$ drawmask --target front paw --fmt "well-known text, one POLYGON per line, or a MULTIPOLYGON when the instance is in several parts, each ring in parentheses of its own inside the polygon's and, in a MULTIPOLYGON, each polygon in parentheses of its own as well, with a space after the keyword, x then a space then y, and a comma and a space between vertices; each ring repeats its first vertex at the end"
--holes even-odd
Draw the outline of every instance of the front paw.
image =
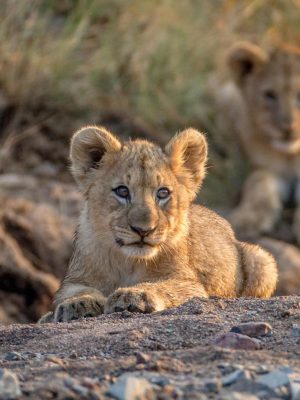
POLYGON ((104 310, 104 299, 99 298, 92 295, 87 294, 67 299, 57 306, 54 313, 53 322, 65 322, 82 318, 93 317, 103 314, 104 310))
POLYGON ((159 299, 157 295, 151 293, 151 291, 139 288, 122 288, 117 290, 109 296, 105 306, 105 313, 121 312, 122 311, 127 310, 131 312, 149 313, 160 310, 164 309, 161 299, 159 299))

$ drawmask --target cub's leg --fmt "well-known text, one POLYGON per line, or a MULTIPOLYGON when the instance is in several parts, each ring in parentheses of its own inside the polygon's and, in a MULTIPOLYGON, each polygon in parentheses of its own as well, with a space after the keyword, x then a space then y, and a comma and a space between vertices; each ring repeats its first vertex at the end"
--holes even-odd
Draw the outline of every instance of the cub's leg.
POLYGON ((277 265, 272 255, 257 245, 240 242, 239 244, 241 251, 241 258, 242 268, 244 275, 244 282, 243 289, 239 296, 248 297, 255 297, 268 298, 275 292, 278 276, 277 265))
POLYGON ((118 289, 109 296, 105 308, 105 313, 119 312, 124 310, 128 310, 134 312, 149 313, 180 305, 189 299, 197 296, 207 298, 208 296, 202 285, 194 279, 183 281, 182 278, 174 278, 152 283, 142 283, 135 286, 118 289))
POLYGON ((98 316, 104 312, 104 306, 106 299, 101 292, 96 289, 78 284, 66 284, 61 287, 56 296, 55 303, 56 307, 51 317, 50 312, 40 319, 39 323, 48 322, 64 322, 81 318, 98 316))
POLYGON ((244 240, 256 239, 262 233, 268 232, 272 229, 279 218, 282 208, 280 189, 280 182, 278 178, 267 170, 257 170, 249 176, 243 189, 241 204, 236 208, 229 217, 229 219, 238 237, 244 240))

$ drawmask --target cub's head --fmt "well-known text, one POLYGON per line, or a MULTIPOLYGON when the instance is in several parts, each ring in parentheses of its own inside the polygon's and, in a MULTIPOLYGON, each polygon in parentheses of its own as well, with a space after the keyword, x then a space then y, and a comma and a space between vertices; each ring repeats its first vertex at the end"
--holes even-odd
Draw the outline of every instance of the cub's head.
POLYGON ((164 150, 153 144, 143 140, 129 141, 122 144, 115 136, 102 127, 86 127, 75 133, 72 140, 70 153, 73 174, 86 198, 86 207, 84 217, 92 228, 96 239, 110 248, 121 252, 127 256, 142 259, 154 257, 160 252, 170 252, 187 231, 188 227, 188 214, 189 206, 201 184, 205 174, 205 165, 207 157, 207 145, 204 135, 193 129, 187 129, 176 136, 169 142, 164 150))
POLYGON ((263 140, 267 141, 276 149, 284 153, 291 154, 300 152, 300 49, 292 46, 278 47, 268 52, 253 44, 245 42, 241 42, 234 45, 229 52, 228 57, 228 63, 236 82, 240 88, 247 105, 247 110, 254 124, 256 133, 260 135, 263 140))

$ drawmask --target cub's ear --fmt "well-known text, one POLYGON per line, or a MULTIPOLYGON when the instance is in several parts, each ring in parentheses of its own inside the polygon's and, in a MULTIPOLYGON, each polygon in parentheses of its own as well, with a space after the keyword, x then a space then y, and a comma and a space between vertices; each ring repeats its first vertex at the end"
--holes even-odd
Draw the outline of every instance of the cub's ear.
POLYGON ((171 140, 167 145, 165 149, 166 152, 169 157, 171 167, 180 182, 185 185, 189 192, 191 200, 194 198, 205 176, 207 156, 208 151, 206 138, 203 134, 194 129, 190 128, 181 132, 173 138, 171 140))
POLYGON ((268 54, 260 47, 249 42, 238 42, 232 46, 228 53, 227 58, 227 62, 230 69, 236 82, 241 85, 246 77, 253 72, 257 71, 264 65, 268 62, 269 58, 268 54))
POLYGON ((70 155, 72 166, 72 172, 75 179, 80 186, 83 185, 90 171, 99 168, 101 160, 105 153, 110 152, 116 152, 120 150, 122 146, 116 137, 104 128, 100 127, 89 126, 81 129, 75 133, 71 140, 70 155))

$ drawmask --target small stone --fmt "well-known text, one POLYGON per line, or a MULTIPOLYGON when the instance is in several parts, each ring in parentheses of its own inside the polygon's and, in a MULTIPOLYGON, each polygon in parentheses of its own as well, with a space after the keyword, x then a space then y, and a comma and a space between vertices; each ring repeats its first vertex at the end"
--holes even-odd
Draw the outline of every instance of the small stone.
POLYGON ((290 382, 291 398, 291 400, 300 400, 300 382, 290 382))
POLYGON ((0 398, 3 399, 14 399, 18 398, 21 394, 20 386, 19 381, 16 375, 10 371, 6 369, 0 369, 0 398))
POLYGON ((300 324, 293 324, 292 327, 293 335, 295 336, 299 336, 300 338, 300 324))
POLYGON ((281 387, 289 384, 289 377, 287 373, 279 370, 276 370, 263 375, 262 375, 256 380, 257 382, 266 386, 270 389, 274 390, 281 387))
POLYGON ((137 400, 145 397, 149 398, 154 397, 154 392, 152 387, 146 379, 128 375, 123 375, 112 385, 111 385, 107 392, 107 394, 119 400, 137 400))
POLYGON ((3 359, 7 361, 19 361, 23 359, 21 354, 17 352, 11 351, 13 352, 9 352, 4 355, 3 359))
POLYGON ((261 348, 261 342, 257 339, 251 338, 248 336, 233 332, 229 332, 219 337, 215 340, 215 344, 220 347, 234 349, 253 350, 257 350, 261 348))
POLYGON ((125 310, 121 312, 121 317, 124 318, 130 318, 134 315, 130 312, 131 311, 125 310))
POLYGON ((214 380, 209 382, 208 381, 205 385, 205 390, 208 392, 219 393, 222 387, 221 381, 217 379, 214 380))
POLYGON ((229 386, 236 382, 237 380, 246 379, 251 379, 251 376, 249 372, 242 369, 239 369, 227 375, 222 378, 222 384, 224 387, 229 386))
POLYGON ((182 391, 181 393, 180 389, 176 388, 172 385, 166 385, 162 390, 160 393, 160 398, 165 399, 176 399, 181 397, 182 395, 182 391))
POLYGON ((247 323, 242 323, 232 328, 231 331, 232 332, 238 333, 252 337, 265 336, 271 333, 272 332, 272 328, 270 324, 263 322, 245 322, 247 323))
POLYGON ((259 400, 259 398, 257 396, 247 393, 234 392, 236 391, 224 394, 222 392, 222 400, 259 400))
POLYGON ((63 367, 67 364, 66 361, 65 361, 58 357, 50 355, 47 355, 45 358, 45 360, 61 366, 62 367, 63 367))
POLYGON ((135 353, 136 359, 137 364, 144 364, 148 362, 149 362, 150 358, 151 357, 147 354, 141 352, 137 352, 135 353))
POLYGON ((77 393, 82 397, 86 397, 88 395, 89 391, 86 387, 82 386, 78 381, 70 377, 71 378, 66 378, 64 381, 65 386, 77 393))
POLYGON ((162 387, 166 386, 170 384, 170 380, 166 377, 159 375, 158 375, 150 378, 151 383, 162 387))
POLYGON ((78 354, 74 351, 70 354, 70 358, 73 359, 74 359, 78 358, 78 354))

